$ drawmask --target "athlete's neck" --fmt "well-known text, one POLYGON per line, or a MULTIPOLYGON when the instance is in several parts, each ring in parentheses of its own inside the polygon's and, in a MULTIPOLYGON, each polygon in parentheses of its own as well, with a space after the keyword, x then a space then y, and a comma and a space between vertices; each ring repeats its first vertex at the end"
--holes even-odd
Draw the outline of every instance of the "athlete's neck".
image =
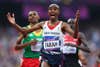
POLYGON ((52 19, 54 20, 49 20, 50 22, 50 24, 54 24, 60 20, 56 19, 52 19))
POLYGON ((29 24, 31 27, 37 24, 39 22, 33 22, 29 24))

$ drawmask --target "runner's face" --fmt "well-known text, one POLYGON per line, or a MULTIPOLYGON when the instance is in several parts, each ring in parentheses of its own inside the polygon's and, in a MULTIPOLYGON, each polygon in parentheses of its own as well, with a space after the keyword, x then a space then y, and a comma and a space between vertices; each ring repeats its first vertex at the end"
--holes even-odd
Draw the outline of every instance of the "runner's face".
POLYGON ((33 12, 29 12, 28 19, 29 22, 31 23, 38 22, 39 18, 39 16, 36 12, 32 11, 33 12))
POLYGON ((59 8, 55 7, 57 6, 51 6, 53 7, 49 7, 48 11, 48 15, 49 15, 51 19, 55 19, 58 18, 59 14, 59 8))
POLYGON ((74 23, 73 21, 72 23, 68 23, 73 30, 75 28, 74 23))

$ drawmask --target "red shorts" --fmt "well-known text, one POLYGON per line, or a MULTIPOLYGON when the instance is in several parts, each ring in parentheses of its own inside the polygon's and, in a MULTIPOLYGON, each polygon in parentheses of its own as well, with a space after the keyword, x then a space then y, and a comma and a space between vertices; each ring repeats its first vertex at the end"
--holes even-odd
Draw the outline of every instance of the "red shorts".
POLYGON ((23 58, 22 64, 21 67, 39 67, 40 63, 39 59, 37 58, 23 58))
POLYGON ((100 64, 98 64, 98 67, 100 67, 100 64))

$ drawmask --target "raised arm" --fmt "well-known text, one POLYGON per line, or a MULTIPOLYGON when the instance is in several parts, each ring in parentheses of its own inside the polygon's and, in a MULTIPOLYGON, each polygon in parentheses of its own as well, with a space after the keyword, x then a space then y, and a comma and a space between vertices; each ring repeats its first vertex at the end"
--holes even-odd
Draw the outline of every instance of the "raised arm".
POLYGON ((77 38, 78 36, 79 28, 78 23, 80 15, 80 14, 79 10, 77 10, 74 23, 75 24, 74 37, 77 38))
POLYGON ((17 24, 16 23, 14 13, 12 15, 9 13, 6 15, 9 22, 18 32, 24 33, 22 29, 22 27, 21 27, 17 24))
POLYGON ((75 26, 74 32, 67 23, 63 23, 62 27, 62 31, 63 29, 66 33, 67 32, 75 38, 79 37, 78 36, 78 31, 79 33, 78 26, 79 15, 80 16, 79 10, 77 10, 74 23, 74 28, 75 26))
POLYGON ((39 22, 41 23, 38 23, 35 25, 30 29, 26 30, 26 33, 29 33, 39 29, 42 29, 44 24, 44 22, 39 22))

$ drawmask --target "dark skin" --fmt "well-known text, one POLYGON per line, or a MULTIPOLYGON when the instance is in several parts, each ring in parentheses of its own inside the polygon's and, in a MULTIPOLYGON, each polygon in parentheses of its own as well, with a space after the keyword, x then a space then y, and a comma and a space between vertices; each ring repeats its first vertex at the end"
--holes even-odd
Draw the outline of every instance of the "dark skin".
MULTIPOLYGON (((82 42, 85 47, 79 46, 78 45, 71 45, 71 44, 68 46, 77 47, 78 48, 81 49, 81 50, 79 50, 78 54, 80 61, 82 62, 83 65, 87 65, 87 61, 82 51, 84 51, 90 53, 90 51, 89 48, 87 46, 88 45, 88 41, 86 39, 85 35, 83 33, 80 33, 78 35, 79 36, 80 46, 82 42), (83 50, 81 51, 81 50, 83 50)), ((72 29, 75 29, 75 24, 74 21, 76 21, 76 20, 73 20, 71 22, 69 22, 69 24, 71 26, 72 29)), ((78 31, 77 31, 78 32, 78 31)))
MULTIPOLYGON (((43 27, 45 23, 45 22, 38 23, 31 28, 32 29, 27 30, 23 30, 20 26, 16 24, 14 16, 11 16, 8 12, 7 17, 11 25, 17 29, 15 30, 17 30, 23 34, 25 35, 30 32, 35 31, 35 30, 43 28, 43 27)), ((58 8, 54 6, 53 6, 49 8, 48 9, 49 20, 48 21, 51 26, 55 25, 57 22, 58 20, 59 22, 58 17, 60 12, 58 8)), ((77 31, 78 30, 76 26, 75 31, 72 30, 69 25, 65 22, 63 22, 61 28, 61 29, 63 33, 67 32, 74 37, 77 37, 78 34, 77 31)), ((77 20, 78 20, 80 15, 79 10, 76 12, 76 19, 75 23, 77 24, 77 20)))
MULTIPOLYGON (((34 31, 38 29, 42 29, 45 23, 45 22, 38 23, 31 28, 32 29, 27 30, 23 30, 20 26, 16 24, 15 20, 12 19, 15 19, 13 15, 12 17, 8 12, 7 17, 11 25, 17 29, 15 30, 17 30, 23 34, 24 35, 25 35, 30 32, 34 31)), ((62 32, 65 33, 67 32, 68 33, 72 36, 76 38, 78 35, 77 31, 78 33, 78 27, 77 26, 78 22, 77 22, 80 16, 79 9, 76 13, 75 19, 76 17, 75 25, 76 27, 74 31, 71 29, 69 25, 65 22, 62 23, 61 28, 62 32)), ((58 17, 60 12, 59 8, 55 7, 57 6, 51 6, 53 7, 49 7, 48 10, 49 20, 48 21, 49 25, 53 26, 58 23, 59 19, 58 21, 58 17)), ((51 66, 47 63, 45 62, 41 63, 43 64, 43 67, 49 67, 51 66)))
MULTIPOLYGON (((18 37, 15 48, 15 50, 20 50, 24 48, 29 45, 35 45, 37 42, 37 40, 33 39, 32 41, 22 44, 21 43, 21 42, 24 37, 22 34, 18 37)), ((30 11, 28 17, 28 22, 31 24, 29 24, 31 27, 38 23, 39 18, 38 14, 33 11, 30 11)))
MULTIPOLYGON (((88 46, 88 42, 84 34, 80 32, 78 34, 79 39, 78 37, 78 39, 80 43, 81 46, 81 42, 85 47, 78 46, 74 45, 69 45, 75 47, 76 47, 86 52, 90 53, 91 52, 88 47, 87 44, 88 46)), ((74 31, 75 27, 75 22, 77 20, 75 20, 73 21, 71 22, 73 23, 69 23, 69 24, 74 31)), ((78 24, 77 23, 77 25, 78 25, 78 24)), ((77 30, 77 32, 78 32, 78 31, 77 30)))
POLYGON ((15 50, 20 50, 24 48, 29 45, 35 45, 37 42, 35 39, 29 42, 22 44, 21 43, 22 39, 24 38, 23 35, 20 35, 17 40, 15 48, 15 50))

